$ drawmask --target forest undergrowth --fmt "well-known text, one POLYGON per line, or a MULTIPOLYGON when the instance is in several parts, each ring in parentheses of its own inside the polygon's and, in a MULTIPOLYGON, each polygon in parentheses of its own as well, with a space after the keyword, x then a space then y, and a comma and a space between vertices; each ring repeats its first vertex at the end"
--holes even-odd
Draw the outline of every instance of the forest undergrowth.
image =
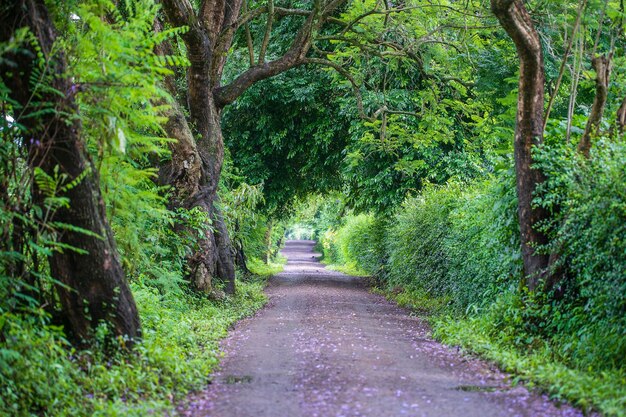
POLYGON ((220 360, 219 342, 235 322, 252 314, 265 304, 264 279, 238 281, 239 289, 236 295, 215 301, 189 293, 172 296, 161 296, 155 288, 139 284, 133 285, 133 293, 137 301, 143 325, 143 339, 129 356, 122 347, 106 341, 107 326, 100 327, 94 344, 90 349, 78 351, 72 348, 59 327, 47 324, 48 319, 43 311, 26 317, 4 313, 1 317, 5 340, 1 352, 0 380, 2 387, 2 398, 0 402, 0 415, 10 417, 37 415, 72 416, 132 416, 161 415, 170 410, 189 392, 204 387, 210 380, 210 375, 220 360))
POLYGON ((282 269, 281 259, 275 259, 281 227, 267 237, 266 218, 254 212, 262 198, 261 187, 248 186, 232 167, 225 167, 220 186, 220 207, 234 242, 247 248, 248 269, 237 273, 236 294, 224 294, 224 283, 217 278, 211 284, 212 291, 199 291, 189 279, 188 259, 212 223, 199 208, 175 208, 169 203, 174 189, 159 182, 159 166, 171 158, 171 142, 161 127, 172 97, 163 87, 162 78, 188 65, 182 55, 156 56, 154 46, 181 33, 174 28, 155 35, 153 24, 160 5, 142 0, 132 6, 103 1, 57 4, 50 10, 63 33, 48 58, 32 33, 24 27, 7 43, 0 43, 0 63, 13 61, 14 55, 35 56, 34 88, 33 107, 26 109, 10 98, 4 75, 0 83, 0 101, 2 105, 0 161, 0 402, 0 417, 52 416, 130 416, 165 415, 188 393, 206 386, 220 358, 219 342, 234 323, 260 309, 266 301, 263 289, 268 276, 282 269), (82 248, 64 244, 62 238, 69 233, 102 239, 99 229, 95 232, 56 220, 59 213, 78 205, 64 195, 96 170, 100 183, 100 190, 119 256, 137 308, 142 329, 140 338, 133 340, 118 335, 105 320, 96 325, 88 341, 75 337, 60 305, 58 289, 68 288, 52 271, 47 261, 57 254, 90 255, 82 248), (49 173, 41 168, 27 169, 31 156, 23 141, 28 133, 23 121, 58 113, 78 123, 90 162, 79 177, 71 181, 58 165, 49 173), (78 113, 68 116, 58 110, 47 94, 64 97, 50 85, 62 74, 49 73, 50 63, 64 54, 71 56, 67 70, 74 83, 78 113), (39 53, 32 55, 27 48, 32 47, 39 53))

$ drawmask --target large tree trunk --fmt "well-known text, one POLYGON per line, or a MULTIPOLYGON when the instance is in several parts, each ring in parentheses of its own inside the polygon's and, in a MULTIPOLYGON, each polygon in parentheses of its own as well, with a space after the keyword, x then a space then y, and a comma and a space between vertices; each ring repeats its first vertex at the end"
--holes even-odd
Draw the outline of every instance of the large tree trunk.
POLYGON ((577 146, 578 150, 587 158, 589 157, 593 137, 597 136, 602 119, 608 95, 608 88, 610 79, 611 67, 611 55, 594 57, 592 61, 592 65, 596 72, 596 91, 591 111, 586 126, 585 130, 577 146))
MULTIPOLYGON (((171 159, 160 170, 160 182, 172 186, 171 208, 200 208, 212 221, 212 225, 198 241, 198 249, 188 258, 188 266, 192 283, 199 290, 208 294, 213 291, 214 278, 226 283, 226 293, 235 293, 234 253, 223 218, 215 206, 216 195, 221 167, 221 159, 207 157, 206 148, 199 148, 201 141, 197 144, 178 104, 174 102, 167 115, 168 121, 164 127, 169 136, 178 140, 171 145, 171 159)), ((190 107, 198 112, 198 104, 190 107)), ((223 143, 219 154, 223 159, 223 143)))
MULTIPOLYGON (((210 294, 213 290, 215 277, 226 283, 226 292, 235 293, 235 277, 233 252, 223 219, 214 206, 223 155, 223 144, 213 147, 218 152, 212 159, 205 149, 199 150, 198 146, 204 144, 203 140, 196 141, 181 107, 177 102, 173 102, 165 116, 169 119, 164 127, 169 137, 176 139, 170 146, 171 158, 159 168, 159 182, 172 187, 172 193, 169 204, 171 209, 182 208, 189 209, 195 207, 200 208, 212 222, 212 227, 198 239, 198 249, 187 259, 191 283, 200 291, 210 294), (219 166, 214 163, 219 160, 219 166)), ((188 80, 190 87, 188 95, 188 105, 195 124, 200 123, 203 127, 202 131, 207 132, 212 130, 212 125, 203 117, 206 103, 200 95, 209 93, 206 76, 207 63, 202 61, 207 55, 202 55, 200 62, 196 62, 195 69, 189 71, 188 80)), ((156 53, 163 55, 173 55, 172 47, 166 42, 156 47, 156 53)), ((173 77, 166 77, 165 85, 173 97, 177 96, 173 77)), ((162 26, 157 19, 154 30, 160 31, 162 26)))
POLYGON ((543 55, 540 40, 522 0, 491 0, 492 11, 514 42, 520 59, 520 73, 517 118, 514 147, 518 201, 518 209, 525 279, 525 283, 531 291, 536 290, 540 278, 548 266, 550 256, 538 252, 536 247, 548 243, 547 236, 536 229, 536 225, 547 218, 548 214, 545 210, 532 205, 533 195, 537 187, 545 178, 541 171, 533 168, 532 150, 533 146, 541 146, 543 138, 544 86, 545 80, 543 55))
POLYGON ((217 252, 216 267, 217 275, 225 284, 225 292, 231 294, 235 293, 235 250, 231 242, 224 219, 217 206, 214 206, 213 216, 215 231, 214 235, 215 239, 217 252))
POLYGON ((207 283, 214 277, 226 284, 226 293, 235 293, 235 278, 234 253, 223 218, 216 207, 217 193, 224 156, 224 146, 221 125, 221 109, 216 106, 213 98, 212 91, 215 82, 210 76, 209 58, 205 53, 200 56, 189 54, 191 64, 187 78, 188 84, 188 104, 192 122, 198 133, 196 142, 201 164, 201 174, 198 193, 189 197, 188 205, 195 207, 200 207, 210 214, 213 224, 213 230, 207 234, 207 246, 194 255, 196 260, 204 265, 200 272, 206 272, 206 276, 202 277, 196 273, 196 282, 203 278, 207 283))
POLYGON ((217 184, 219 180, 219 172, 212 172, 208 167, 200 152, 179 106, 175 102, 168 114, 169 119, 165 126, 168 136, 178 140, 170 146, 172 153, 171 159, 160 170, 160 182, 172 186, 173 192, 170 202, 172 208, 188 208, 199 207, 212 221, 212 227, 198 241, 198 250, 188 258, 188 264, 191 281, 197 289, 206 293, 212 293, 215 278, 226 283, 226 293, 234 293, 235 287, 234 253, 223 218, 215 206, 217 184), (212 179, 217 174, 217 182, 212 179))
MULTIPOLYGON (((63 192, 63 196, 69 198, 71 207, 58 209, 53 216, 55 221, 94 232, 102 238, 71 230, 65 230, 58 236, 61 243, 87 251, 88 255, 69 250, 53 253, 49 259, 51 275, 65 285, 58 287, 61 305, 70 325, 69 332, 78 341, 90 339, 96 326, 102 322, 110 323, 114 334, 130 337, 130 342, 140 335, 140 323, 134 300, 122 269, 113 236, 106 218, 105 207, 99 187, 99 179, 80 137, 81 129, 80 123, 74 118, 65 116, 76 114, 77 109, 73 94, 76 89, 71 80, 65 77, 67 66, 65 58, 61 54, 51 55, 52 46, 56 38, 55 30, 42 0, 23 0, 12 2, 3 2, 0 11, 0 42, 7 42, 19 27, 28 26, 37 39, 51 72, 50 86, 61 94, 46 93, 38 97, 31 82, 33 71, 38 64, 35 60, 36 53, 11 56, 17 68, 0 68, 2 78, 11 91, 10 95, 21 107, 20 111, 27 115, 38 110, 36 103, 46 102, 54 105, 55 111, 45 113, 37 117, 27 117, 16 120, 26 128, 28 135, 26 139, 29 154, 29 164, 31 168, 39 167, 49 175, 53 177, 55 167, 68 176, 68 182, 83 176, 76 185, 63 192)), ((43 206, 45 195, 35 187, 33 191, 34 203, 43 206)))
MULTIPOLYGON (((225 24, 227 28, 238 18, 241 1, 229 2, 229 7, 221 6, 209 1, 203 1, 197 14, 187 0, 167 0, 162 2, 169 21, 174 25, 189 25, 190 29, 183 37, 187 48, 187 53, 190 64, 187 75, 187 106, 190 114, 191 124, 195 131, 195 150, 199 158, 199 177, 194 179, 192 187, 179 183, 173 183, 174 188, 186 188, 183 199, 178 202, 186 208, 198 207, 207 213, 212 219, 212 229, 199 243, 199 249, 190 259, 190 267, 195 285, 199 289, 206 292, 212 291, 212 283, 215 278, 226 283, 226 291, 231 293, 235 291, 235 278, 234 253, 223 218, 215 207, 224 154, 224 147, 221 126, 221 108, 216 105, 213 95, 213 89, 219 85, 225 58, 215 51, 217 43, 226 42, 226 51, 233 37, 223 36, 221 29, 225 24)), ((187 159, 176 156, 186 151, 181 145, 175 145, 172 150, 172 171, 184 171, 179 162, 187 159)))

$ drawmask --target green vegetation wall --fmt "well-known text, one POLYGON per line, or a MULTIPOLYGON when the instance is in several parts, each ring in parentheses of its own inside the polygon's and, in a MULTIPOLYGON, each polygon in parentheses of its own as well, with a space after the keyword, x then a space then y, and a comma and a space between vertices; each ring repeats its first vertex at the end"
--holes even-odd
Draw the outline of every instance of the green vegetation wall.
POLYGON ((611 415, 623 415, 615 411, 626 405, 619 387, 625 373, 626 337, 626 179, 626 140, 606 138, 596 145, 589 160, 577 153, 573 146, 550 146, 537 153, 539 164, 549 175, 535 202, 554 212, 551 222, 542 225, 550 234, 552 243, 540 250, 557 251, 561 255, 557 266, 565 277, 553 292, 528 293, 520 284, 522 275, 518 224, 514 221, 517 208, 513 174, 509 171, 501 171, 480 181, 426 187, 419 195, 407 198, 391 217, 362 214, 340 218, 320 235, 325 257, 331 262, 348 265, 375 276, 383 289, 402 304, 439 317, 434 322, 442 337, 484 352, 508 366, 520 368, 531 379, 535 378, 562 395, 585 406, 593 404, 611 415), (538 355, 533 365, 516 363, 517 355, 538 355), (567 388, 560 388, 568 378, 562 375, 568 372, 580 372, 567 388), (543 366, 553 366, 562 366, 556 374, 545 373, 543 366), (513 356, 497 356, 498 349, 514 349, 513 356), (467 330, 455 325, 463 318, 467 330), (492 343, 492 350, 482 346, 492 343))

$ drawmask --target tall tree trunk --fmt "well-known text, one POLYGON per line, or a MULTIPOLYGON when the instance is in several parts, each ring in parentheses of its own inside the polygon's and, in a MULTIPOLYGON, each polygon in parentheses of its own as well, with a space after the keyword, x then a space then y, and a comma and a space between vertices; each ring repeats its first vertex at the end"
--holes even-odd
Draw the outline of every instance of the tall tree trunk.
MULTIPOLYGON (((171 158, 160 170, 160 182, 173 186, 173 194, 169 204, 173 208, 200 208, 212 221, 212 225, 198 241, 198 249, 187 259, 192 283, 198 290, 208 293, 212 292, 215 279, 226 282, 226 293, 235 293, 234 251, 229 238, 224 220, 215 204, 221 166, 221 159, 218 170, 216 160, 207 156, 206 148, 199 148, 203 143, 194 141, 193 135, 178 104, 174 102, 167 115, 168 121, 164 127, 169 136, 178 140, 170 146, 171 158)), ((190 108, 198 112, 199 104, 194 104, 190 108)), ((223 159, 223 143, 220 148, 223 159)))
POLYGON ((195 254, 196 259, 205 265, 208 274, 207 279, 214 277, 226 283, 226 293, 235 293, 235 278, 234 253, 223 218, 216 207, 217 193, 224 156, 224 146, 221 125, 221 109, 217 107, 213 98, 212 90, 215 82, 210 76, 210 67, 208 67, 208 56, 189 54, 191 64, 188 75, 188 104, 192 123, 198 131, 196 142, 201 162, 202 172, 199 185, 199 190, 195 195, 191 196, 190 205, 200 207, 210 214, 213 224, 213 230, 207 238, 213 245, 195 254))
POLYGON ((225 292, 231 294, 235 293, 235 250, 231 242, 223 216, 216 205, 214 205, 213 216, 215 231, 214 235, 215 239, 217 252, 216 267, 217 276, 225 282, 225 292))
POLYGON ((267 264, 270 262, 272 253, 272 238, 273 220, 270 219, 268 222, 267 227, 264 238, 265 244, 264 262, 267 264))
POLYGON ((577 146, 578 150, 588 159, 592 143, 592 139, 598 134, 599 128, 603 115, 608 95, 608 88, 610 79, 611 67, 611 55, 607 56, 602 56, 594 57, 592 61, 592 65, 596 72, 595 89, 595 96, 591 111, 586 126, 585 130, 577 146))
MULTIPOLYGON (((163 4, 168 20, 174 25, 188 25, 191 29, 183 36, 187 49, 187 54, 190 64, 187 75, 187 104, 190 115, 190 121, 195 131, 195 148, 199 157, 200 177, 194 180, 192 189, 187 191, 184 200, 179 203, 188 208, 198 207, 210 216, 213 222, 212 229, 199 243, 200 248, 191 258, 190 267, 193 272, 193 281, 200 290, 210 292, 212 288, 212 280, 216 278, 226 283, 226 292, 235 292, 235 278, 234 253, 223 218, 215 206, 224 155, 224 147, 221 126, 221 107, 216 105, 213 95, 213 89, 219 85, 225 58, 214 50, 219 42, 232 43, 232 37, 223 37, 221 31, 222 25, 230 26, 238 18, 241 1, 229 2, 229 8, 209 1, 203 1, 197 14, 188 0, 165 0, 163 4)), ((173 150, 172 161, 177 161, 178 145, 173 150)), ((174 184, 174 187, 186 187, 185 184, 174 184)))
MULTIPOLYGON (((235 277, 233 252, 223 218, 215 208, 214 204, 223 154, 223 145, 215 147, 220 167, 211 165, 215 160, 207 156, 207 149, 203 149, 204 159, 198 147, 204 144, 203 140, 196 141, 179 104, 175 101, 165 115, 169 119, 164 127, 169 137, 176 139, 170 146, 171 158, 159 168, 159 179, 162 184, 170 185, 173 191, 170 201, 170 208, 188 208, 199 207, 214 224, 198 241, 198 249, 188 258, 188 267, 192 284, 199 290, 208 294, 212 292, 215 278, 226 282, 226 292, 235 293, 235 277), (219 171, 214 172, 213 166, 219 171), (217 181, 212 179, 217 176, 217 181)), ((208 104, 200 97, 203 93, 208 95, 205 74, 207 69, 206 62, 196 62, 195 69, 188 74, 190 88, 188 96, 188 105, 196 123, 202 123, 204 133, 212 130, 210 122, 205 119, 203 106, 208 104)), ((156 47, 156 53, 170 56, 173 52, 169 44, 164 43, 156 47)), ((165 85, 173 97, 177 96, 173 77, 166 77, 165 85)), ((160 31, 162 26, 158 20, 155 23, 155 31, 160 31)))
POLYGON ((520 73, 517 118, 514 147, 516 174, 516 185, 518 197, 518 209, 525 279, 525 283, 532 292, 536 289, 542 274, 548 266, 549 256, 538 252, 535 246, 547 244, 548 240, 544 234, 536 229, 537 224, 549 216, 544 209, 532 206, 533 195, 538 185, 546 179, 541 171, 533 168, 532 147, 541 145, 543 140, 544 87, 545 81, 543 56, 540 39, 534 27, 530 16, 521 0, 491 0, 491 9, 503 27, 515 43, 520 61, 520 73))
MULTIPOLYGON (((63 311, 71 325, 69 331, 78 341, 90 339, 95 327, 102 322, 110 323, 114 334, 126 336, 131 340, 140 335, 140 322, 134 300, 124 274, 111 230, 106 218, 105 207, 99 187, 99 178, 80 137, 81 129, 80 123, 74 118, 64 116, 76 114, 77 109, 73 94, 75 89, 70 79, 65 77, 67 66, 65 57, 59 54, 50 55, 57 34, 42 0, 23 0, 12 2, 3 2, 0 12, 0 42, 8 41, 19 27, 28 26, 36 38, 48 64, 51 75, 49 85, 61 94, 46 93, 38 97, 30 80, 37 63, 35 59, 36 53, 15 55, 11 57, 17 68, 0 68, 2 78, 11 91, 10 95, 20 106, 24 114, 36 111, 35 102, 53 104, 56 111, 44 113, 38 117, 28 117, 18 120, 28 131, 27 141, 30 168, 39 167, 52 177, 56 166, 71 181, 83 176, 76 185, 63 192, 63 196, 69 198, 71 208, 62 208, 55 212, 53 220, 97 233, 101 238, 72 230, 66 230, 58 236, 61 243, 85 250, 89 254, 81 254, 71 250, 53 253, 49 259, 51 275, 65 285, 57 287, 63 311)), ((43 206, 45 195, 35 187, 33 191, 34 203, 43 206)))
MULTIPOLYGON (((247 258, 245 253, 245 249, 242 240, 238 238, 234 240, 233 244, 235 251, 235 261, 236 265, 243 274, 245 276, 249 276, 251 273, 247 265, 247 258)), ((240 225, 237 219, 235 226, 236 231, 239 232, 240 230, 240 225)))

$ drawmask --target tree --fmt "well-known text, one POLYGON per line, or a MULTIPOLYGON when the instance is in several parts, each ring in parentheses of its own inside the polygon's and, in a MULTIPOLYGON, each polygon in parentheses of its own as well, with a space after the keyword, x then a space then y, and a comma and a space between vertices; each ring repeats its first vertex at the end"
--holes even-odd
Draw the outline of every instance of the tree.
MULTIPOLYGON (((0 73, 5 84, 10 90, 9 96, 13 101, 16 122, 23 127, 23 146, 27 147, 29 168, 33 170, 39 169, 49 178, 58 178, 64 183, 59 196, 69 199, 69 205, 59 207, 54 214, 54 221, 63 227, 58 239, 66 249, 53 252, 49 257, 50 270, 53 277, 59 281, 58 290, 61 305, 69 323, 69 331, 78 341, 89 340, 95 327, 102 322, 110 323, 114 335, 126 336, 132 339, 139 336, 141 331, 137 309, 120 262, 112 232, 107 220, 97 173, 92 164, 81 136, 81 128, 75 100, 76 87, 66 75, 68 62, 63 54, 55 51, 56 32, 43 0, 21 0, 13 2, 2 2, 0 13, 0 42, 7 42, 21 27, 27 27, 34 39, 25 47, 26 51, 13 53, 0 65, 0 73)), ((32 189, 34 203, 44 208, 47 192, 35 182, 32 189)))
POLYGON ((515 44, 518 54, 520 63, 519 92, 517 106, 517 122, 515 131, 514 148, 517 193, 518 197, 518 213, 521 237, 522 253, 526 285, 531 291, 536 289, 543 274, 549 263, 549 255, 540 252, 537 247, 548 244, 547 236, 536 228, 538 224, 547 219, 549 213, 544 209, 533 205, 534 191, 546 179, 540 170, 533 168, 532 150, 534 146, 541 146, 543 141, 544 85, 545 81, 543 53, 540 39, 529 14, 521 0, 491 0, 492 11, 515 44))
POLYGON ((179 190, 180 204, 185 207, 199 207, 212 218, 214 226, 200 243, 200 250, 189 259, 195 285, 201 290, 210 291, 212 278, 217 277, 228 283, 227 290, 234 291, 234 257, 226 227, 216 205, 217 190, 224 157, 224 145, 220 118, 224 107, 232 103, 249 87, 259 81, 273 76, 305 63, 314 35, 326 23, 330 16, 346 0, 316 0, 310 10, 275 7, 272 1, 254 10, 242 10, 244 0, 229 0, 222 2, 202 1, 197 10, 189 0, 162 0, 163 8, 170 24, 175 27, 188 26, 188 31, 182 35, 190 64, 187 75, 187 91, 186 96, 191 125, 197 133, 195 143, 199 159, 190 164, 186 155, 196 155, 188 141, 179 140, 180 146, 174 146, 169 171, 184 174, 171 176, 174 188, 179 190), (226 85, 222 85, 224 68, 236 31, 261 14, 267 14, 267 29, 256 61, 252 48, 250 66, 226 85), (273 20, 285 16, 301 16, 303 21, 290 46, 280 57, 266 62, 267 45, 270 40, 273 20), (186 167, 196 167, 195 172, 186 167))
POLYGON ((578 150, 588 159, 592 143, 592 138, 598 135, 608 95, 611 67, 611 61, 612 57, 610 53, 608 56, 598 56, 592 58, 592 66, 596 72, 595 87, 595 97, 585 130, 578 144, 578 150))

